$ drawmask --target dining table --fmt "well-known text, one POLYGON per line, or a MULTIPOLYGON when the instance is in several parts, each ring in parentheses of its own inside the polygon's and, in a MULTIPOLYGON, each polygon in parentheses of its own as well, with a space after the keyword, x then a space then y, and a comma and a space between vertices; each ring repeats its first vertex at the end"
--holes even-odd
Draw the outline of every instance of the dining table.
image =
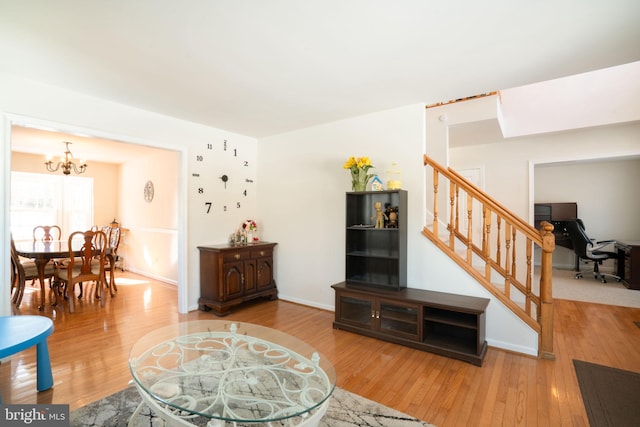
MULTIPOLYGON (((25 258, 33 259, 36 266, 40 283, 40 301, 39 310, 43 312, 45 305, 45 266, 52 260, 69 258, 70 254, 68 240, 40 241, 24 240, 26 241, 16 241, 15 246, 17 254, 25 258)), ((110 294, 113 298, 115 294, 114 272, 115 258, 111 249, 107 248, 105 251, 105 256, 109 262, 111 267, 111 271, 109 283, 110 294)), ((74 256, 81 256, 81 250, 79 246, 73 253, 74 256)), ((51 305, 57 305, 57 299, 51 305)), ((106 273, 103 279, 106 283, 106 273)))

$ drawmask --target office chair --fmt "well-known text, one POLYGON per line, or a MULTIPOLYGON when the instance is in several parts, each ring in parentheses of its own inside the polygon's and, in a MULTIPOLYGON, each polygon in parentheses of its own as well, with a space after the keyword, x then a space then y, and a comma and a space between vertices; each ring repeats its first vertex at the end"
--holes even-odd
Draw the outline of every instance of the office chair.
POLYGON ((600 279, 601 283, 606 283, 605 276, 615 278, 617 282, 622 279, 618 276, 613 274, 603 273, 599 272, 599 267, 605 259, 617 259, 618 255, 616 252, 604 251, 601 249, 616 242, 615 240, 597 241, 589 238, 586 233, 582 220, 578 219, 564 221, 565 228, 571 240, 576 257, 576 271, 575 280, 583 277, 581 272, 579 263, 581 259, 593 262, 593 274, 596 279, 600 279))

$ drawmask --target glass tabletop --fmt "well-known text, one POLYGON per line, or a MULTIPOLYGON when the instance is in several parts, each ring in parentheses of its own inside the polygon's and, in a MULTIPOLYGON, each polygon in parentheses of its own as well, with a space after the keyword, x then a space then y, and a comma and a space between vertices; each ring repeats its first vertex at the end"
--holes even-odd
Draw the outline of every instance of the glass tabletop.
POLYGON ((312 347, 299 339, 273 329, 253 324, 219 320, 207 320, 180 323, 155 330, 137 341, 130 352, 129 366, 138 390, 159 403, 170 416, 184 418, 195 416, 218 420, 243 423, 268 422, 308 416, 326 402, 335 388, 336 380, 335 370, 329 361, 312 347))

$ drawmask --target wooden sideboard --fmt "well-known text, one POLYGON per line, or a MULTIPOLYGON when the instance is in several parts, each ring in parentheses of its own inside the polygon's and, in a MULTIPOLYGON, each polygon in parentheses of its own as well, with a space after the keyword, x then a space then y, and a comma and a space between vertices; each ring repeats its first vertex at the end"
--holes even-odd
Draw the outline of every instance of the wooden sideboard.
POLYGON ((228 314, 230 308, 249 300, 261 297, 267 297, 272 300, 277 299, 277 290, 273 275, 273 252, 277 243, 260 242, 237 246, 221 245, 199 246, 200 258, 200 297, 198 301, 200 310, 214 310, 215 314, 222 316, 228 314))

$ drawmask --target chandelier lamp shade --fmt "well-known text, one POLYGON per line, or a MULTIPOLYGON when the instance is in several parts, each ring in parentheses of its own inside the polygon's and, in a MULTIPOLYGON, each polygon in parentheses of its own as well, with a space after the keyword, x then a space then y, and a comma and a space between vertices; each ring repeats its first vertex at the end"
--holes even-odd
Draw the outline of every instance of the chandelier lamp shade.
POLYGON ((59 161, 54 168, 54 163, 49 157, 45 163, 46 167, 49 172, 55 172, 61 168, 64 175, 69 175, 72 169, 76 174, 81 174, 85 172, 87 167, 86 161, 80 161, 78 165, 74 160, 74 158, 69 148, 70 142, 65 141, 66 147, 63 158, 62 156, 59 161))

